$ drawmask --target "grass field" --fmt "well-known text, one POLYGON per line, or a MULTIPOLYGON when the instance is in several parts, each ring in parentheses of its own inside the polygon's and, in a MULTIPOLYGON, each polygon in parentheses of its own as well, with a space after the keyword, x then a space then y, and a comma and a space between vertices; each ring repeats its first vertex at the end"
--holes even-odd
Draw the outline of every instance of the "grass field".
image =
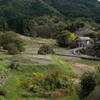
POLYGON ((33 39, 33 41, 30 41, 26 43, 25 48, 29 49, 38 50, 39 50, 40 47, 45 44, 48 45, 53 48, 54 51, 58 51, 58 52, 67 50, 65 49, 67 48, 58 47, 57 42, 56 44, 56 40, 52 39, 48 39, 36 38, 37 39, 33 39))
MULTIPOLYGON (((16 100, 14 99, 17 98, 17 100, 27 100, 28 98, 21 98, 21 92, 23 92, 23 90, 20 90, 16 91, 16 88, 21 85, 19 84, 22 83, 24 79, 28 78, 29 77, 33 77, 33 73, 32 75, 33 72, 37 72, 45 74, 47 74, 51 71, 55 70, 55 68, 59 68, 62 69, 66 74, 68 70, 69 71, 70 66, 69 68, 69 66, 65 66, 65 63, 63 62, 59 62, 63 65, 59 66, 61 65, 56 63, 58 62, 54 63, 56 64, 43 65, 39 64, 41 65, 20 65, 19 70, 18 72, 16 69, 11 70, 11 75, 9 79, 7 80, 6 81, 4 85, 1 87, 5 88, 8 92, 8 94, 5 99, 3 96, 4 100, 16 100), (63 67, 64 65, 65 67, 65 68, 63 67), (66 70, 64 69, 67 68, 66 70)), ((51 100, 49 99, 35 98, 30 98, 29 99, 29 100, 33 99, 31 100, 51 100)), ((0 64, 2 64, 2 66, 6 66, 3 68, 8 68, 6 65, 8 64, 4 63, 3 62, 3 65, 1 61, 0 64)), ((72 75, 72 73, 75 73, 71 71, 71 68, 70 71, 69 75, 73 76, 72 75)), ((2 100, 3 100, 3 99, 0 99, 2 100)), ((63 100, 62 98, 61 100, 63 100)))
POLYGON ((62 60, 66 62, 70 62, 83 64, 88 65, 95 67, 95 66, 100 65, 100 61, 89 60, 85 60, 77 57, 63 56, 60 56, 56 55, 57 58, 62 60))
MULTIPOLYGON (((22 82, 26 79, 30 77, 33 77, 33 73, 36 72, 42 73, 46 75, 47 74, 50 72, 55 70, 55 68, 60 69, 63 71, 63 75, 68 75, 73 78, 78 78, 78 73, 76 72, 76 68, 72 68, 75 67, 71 65, 78 64, 86 65, 90 67, 94 67, 95 66, 100 65, 100 62, 98 61, 85 60, 75 57, 63 56, 53 55, 49 54, 48 56, 52 59, 49 60, 45 58, 40 58, 32 57, 32 55, 37 55, 37 51, 33 51, 27 50, 26 51, 21 53, 22 54, 13 55, 9 55, 8 53, 1 50, 0 53, 0 58, 8 59, 8 60, 20 62, 24 63, 26 64, 20 64, 19 70, 13 69, 11 69, 11 74, 8 80, 6 80, 4 85, 2 85, 2 88, 6 89, 8 91, 8 95, 6 97, 2 96, 0 96, 0 100, 54 100, 50 98, 28 97, 21 97, 21 93, 25 91, 24 90, 20 88, 22 82), (52 61, 54 63, 52 64, 48 64, 46 65, 39 63, 34 62, 27 59, 24 59, 24 57, 36 59, 48 61, 52 61)), ((46 43, 52 47, 56 51, 63 51, 67 49, 65 48, 61 48, 56 46, 55 41, 54 41, 46 39, 47 40, 41 39, 37 39, 35 40, 34 41, 34 46, 32 46, 32 41, 29 41, 29 42, 25 44, 25 48, 31 49, 34 48, 36 50, 38 50, 40 46, 41 46, 45 43, 46 43)), ((71 96, 63 97, 55 100, 80 100, 78 96, 79 95, 72 95, 71 96)), ((6 70, 10 64, 11 63, 3 62, 5 61, 0 61, 0 70, 6 70)), ((82 71, 81 73, 83 73, 82 71)))
MULTIPOLYGON (((62 69, 64 73, 63 74, 69 75, 71 77, 75 77, 77 76, 70 67, 70 66, 67 65, 67 63, 61 60, 59 61, 57 57, 54 55, 47 55, 51 57, 51 61, 55 62, 53 63, 55 64, 50 64, 46 65, 42 64, 36 64, 32 63, 34 64, 31 63, 27 65, 23 64, 21 64, 18 71, 16 69, 12 69, 11 72, 10 78, 7 80, 6 81, 4 85, 2 87, 6 89, 8 91, 8 95, 6 97, 0 96, 0 99, 3 100, 16 100, 14 99, 21 100, 52 100, 49 98, 40 98, 36 97, 32 98, 22 98, 21 96, 21 92, 22 94, 23 90, 16 90, 20 85, 23 81, 23 80, 28 78, 29 77, 33 77, 33 72, 37 72, 45 74, 47 74, 51 71, 55 70, 55 68, 57 68, 62 69)), ((3 61, 0 61, 1 70, 2 69, 8 69, 8 66, 10 64, 3 61)), ((9 56, 8 59, 16 58, 17 57, 18 59, 19 55, 15 56, 11 55, 13 56, 9 56)), ((68 98, 71 98, 73 97, 66 97, 64 98, 58 99, 59 100, 64 100, 66 98, 66 99, 71 100, 71 99, 68 98)), ((2 57, 6 58, 5 54, 2 54, 2 57)), ((26 62, 28 62, 27 60, 26 62)))

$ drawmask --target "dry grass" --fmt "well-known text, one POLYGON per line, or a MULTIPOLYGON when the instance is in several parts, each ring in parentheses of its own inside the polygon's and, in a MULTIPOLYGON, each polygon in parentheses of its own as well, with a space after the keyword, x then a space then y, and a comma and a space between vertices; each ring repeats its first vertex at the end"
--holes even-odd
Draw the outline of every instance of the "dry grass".
POLYGON ((94 71, 94 67, 88 65, 77 63, 72 63, 68 62, 68 63, 74 71, 76 73, 80 76, 84 71, 94 71))
POLYGON ((47 39, 37 38, 33 38, 33 43, 41 44, 45 44, 52 45, 56 44, 56 40, 52 39, 47 39))
POLYGON ((23 52, 23 54, 24 56, 28 54, 31 55, 37 55, 37 51, 25 50, 25 52, 23 52))

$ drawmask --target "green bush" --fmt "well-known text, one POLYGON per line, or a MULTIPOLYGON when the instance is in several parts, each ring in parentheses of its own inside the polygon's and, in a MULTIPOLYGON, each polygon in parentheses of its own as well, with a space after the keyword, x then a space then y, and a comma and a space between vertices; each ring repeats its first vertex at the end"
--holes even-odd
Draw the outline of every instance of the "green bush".
MULTIPOLYGON (((32 94, 32 97, 37 97, 35 96, 40 97, 47 98, 52 96, 50 95, 54 96, 55 97, 54 95, 57 94, 55 95, 60 95, 60 97, 62 96, 66 96, 76 93, 78 88, 73 82, 69 76, 68 75, 66 76, 64 75, 63 77, 63 73, 61 69, 55 69, 55 70, 51 72, 46 75, 41 73, 33 73, 33 77, 29 78, 25 80, 24 81, 21 85, 20 88, 25 89, 25 91, 27 91, 28 93, 32 94), (54 92, 52 91, 56 91, 54 92), (51 94, 53 93, 53 95, 51 94)), ((24 93, 26 94, 22 94, 23 97, 27 96, 26 92, 24 93)))
POLYGON ((30 94, 26 92, 22 92, 21 95, 23 97, 30 97, 31 95, 30 94))
POLYGON ((0 95, 6 96, 8 94, 7 90, 1 87, 0 88, 0 95))
POLYGON ((88 96, 91 92, 92 91, 93 91, 96 85, 95 74, 94 72, 87 72, 83 73, 83 75, 81 77, 81 84, 80 82, 81 86, 80 98, 82 98, 82 99, 88 96))
POLYGON ((13 62, 8 66, 12 69, 17 69, 18 70, 19 65, 20 67, 19 63, 15 62, 13 62))
POLYGON ((14 55, 19 53, 19 51, 17 47, 16 48, 15 43, 9 43, 7 47, 8 49, 8 53, 14 55))
POLYGON ((52 48, 46 45, 43 45, 43 47, 42 45, 38 51, 38 54, 43 54, 41 55, 50 54, 55 54, 55 53, 52 48))
POLYGON ((55 91, 57 89, 62 88, 63 89, 68 88, 72 89, 70 88, 74 85, 69 76, 64 76, 62 75, 62 71, 63 70, 57 69, 51 72, 47 75, 46 76, 43 83, 44 89, 49 90, 55 91))

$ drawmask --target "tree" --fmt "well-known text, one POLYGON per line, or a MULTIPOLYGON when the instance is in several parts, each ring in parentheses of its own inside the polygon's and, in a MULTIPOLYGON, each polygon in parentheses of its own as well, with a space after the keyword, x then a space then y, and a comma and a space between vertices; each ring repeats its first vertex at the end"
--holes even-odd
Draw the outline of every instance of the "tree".
POLYGON ((15 32, 11 31, 7 32, 6 32, 2 34, 1 33, 0 40, 0 45, 4 48, 2 49, 9 50, 7 51, 11 54, 16 54, 25 50, 23 46, 23 40, 19 37, 18 36, 15 32))
POLYGON ((38 51, 38 54, 43 54, 41 55, 50 54, 55 54, 55 53, 52 48, 46 45, 44 45, 40 47, 38 51))
POLYGON ((93 41, 96 37, 96 32, 92 31, 91 32, 87 32, 83 34, 83 36, 87 36, 93 39, 93 41))
POLYGON ((0 30, 7 30, 8 29, 8 25, 6 19, 2 18, 0 20, 0 30))
POLYGON ((75 23, 75 25, 77 29, 81 27, 84 27, 86 25, 82 22, 79 22, 75 23))
POLYGON ((59 46, 62 47, 67 47, 68 45, 68 39, 71 33, 68 31, 63 31, 60 33, 61 34, 57 36, 56 40, 59 46))
POLYGON ((17 33, 24 34, 24 32, 27 28, 27 23, 26 19, 22 16, 19 16, 16 20, 16 29, 15 29, 17 33))
POLYGON ((77 45, 77 41, 76 36, 72 33, 69 38, 68 40, 68 44, 70 48, 75 48, 77 45))
POLYGON ((77 29, 74 23, 70 24, 72 25, 67 26, 67 29, 71 32, 73 32, 77 29))
POLYGON ((76 36, 72 33, 69 38, 68 41, 68 43, 72 43, 76 38, 76 36))
POLYGON ((79 95, 82 100, 86 97, 92 92, 90 91, 93 91, 96 85, 95 74, 94 72, 87 72, 83 73, 83 75, 81 77, 81 81, 80 86, 81 84, 81 90, 80 95, 79 95))

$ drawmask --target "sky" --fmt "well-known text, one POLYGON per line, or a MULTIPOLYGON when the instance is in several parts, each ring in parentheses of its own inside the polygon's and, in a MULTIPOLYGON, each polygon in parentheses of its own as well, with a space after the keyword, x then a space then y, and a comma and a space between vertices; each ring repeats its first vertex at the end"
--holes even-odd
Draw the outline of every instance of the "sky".
POLYGON ((100 1, 100 0, 97 0, 99 1, 100 1))

